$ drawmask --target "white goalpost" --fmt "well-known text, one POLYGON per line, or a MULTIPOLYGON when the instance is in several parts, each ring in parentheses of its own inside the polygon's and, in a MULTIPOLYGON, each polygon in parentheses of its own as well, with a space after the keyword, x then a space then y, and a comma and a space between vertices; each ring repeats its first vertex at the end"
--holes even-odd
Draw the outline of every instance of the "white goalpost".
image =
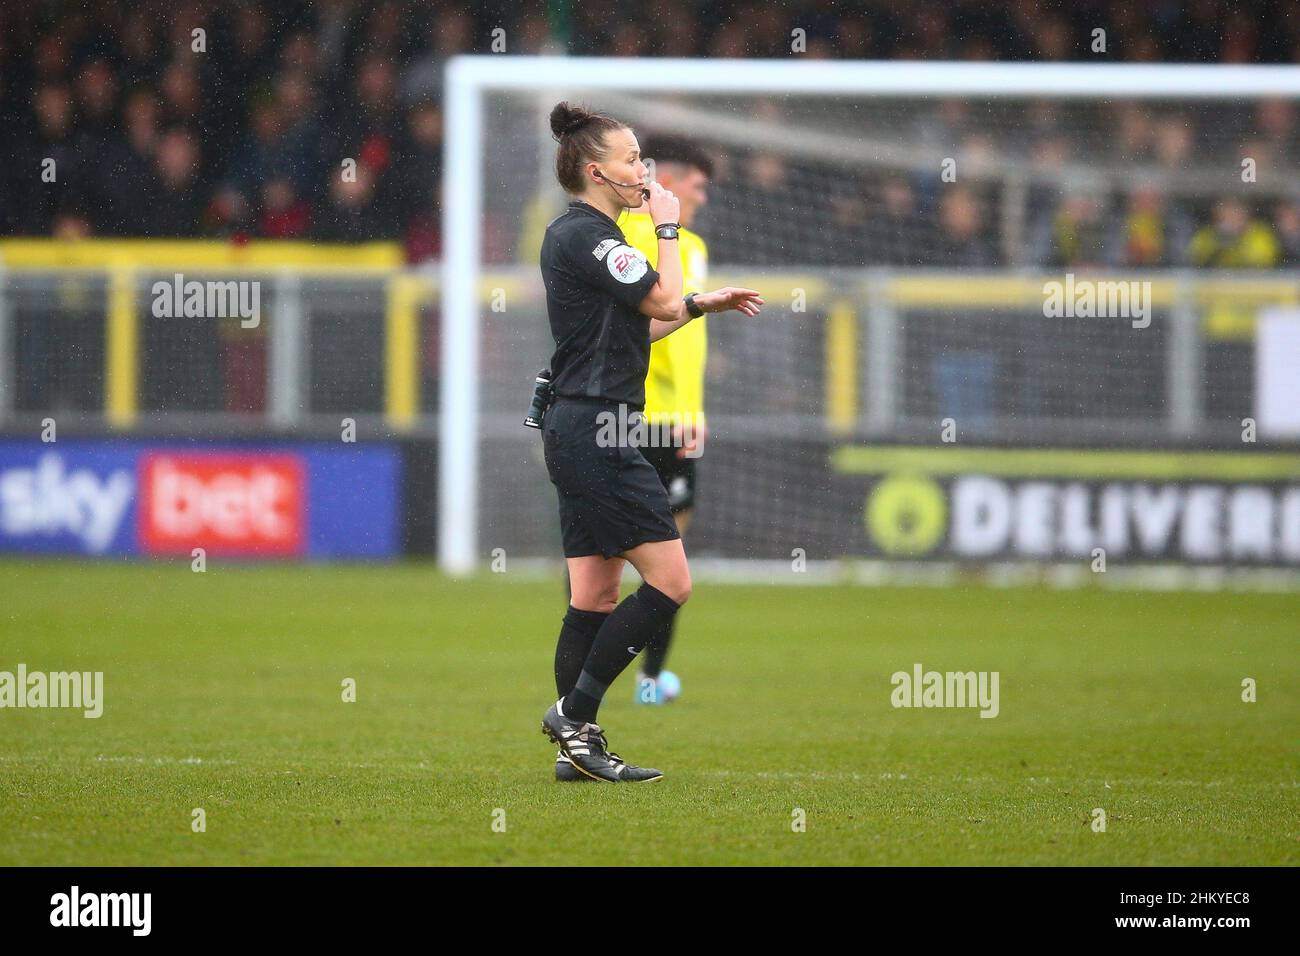
MULTIPOLYGON (((786 178, 763 195, 805 202, 857 175, 856 140, 872 142, 864 163, 886 171, 891 163, 929 162, 933 136, 900 132, 889 121, 908 122, 913 103, 953 100, 969 104, 966 129, 1001 142, 1038 103, 1105 105, 1125 100, 1161 108, 1231 109, 1231 103, 1300 98, 1300 67, 1268 66, 874 62, 567 58, 569 57, 456 56, 446 65, 438 428, 438 561, 453 576, 474 572, 497 543, 523 557, 556 553, 537 544, 548 532, 530 530, 530 496, 542 499, 536 513, 553 512, 553 493, 537 463, 534 436, 509 420, 523 417, 532 373, 546 361, 548 335, 530 238, 500 239, 498 233, 518 234, 508 209, 522 217, 556 202, 554 182, 548 182, 544 111, 561 98, 575 99, 656 128, 702 136, 712 127, 743 153, 746 123, 762 101, 798 102, 810 115, 806 129, 764 132, 761 148, 787 163, 786 178), (492 274, 526 310, 489 315, 485 279, 492 274), (484 491, 513 464, 531 469, 505 493, 484 491), (825 164, 801 179, 789 171, 803 161, 825 164), (483 538, 485 501, 493 500, 492 537, 483 538), (491 440, 495 457, 484 465, 484 442, 491 440), (485 333, 493 349, 485 369, 485 333)), ((910 379, 919 360, 898 357, 907 328, 899 314, 910 307, 924 324, 929 308, 981 310, 981 295, 1006 297, 1013 264, 1024 275, 1025 262, 940 274, 908 286, 880 276, 878 259, 786 266, 782 247, 771 248, 767 270, 798 273, 826 306, 815 356, 787 358, 792 383, 814 369, 815 411, 776 404, 749 423, 753 434, 807 436, 810 420, 848 441, 858 436, 908 439, 916 422, 943 408, 942 341, 925 353, 925 381, 910 379)), ((1032 428, 1071 427, 1070 409, 1041 396, 1059 372, 1030 368, 1010 413, 990 406, 987 435, 1035 436, 1032 428)), ((997 195, 997 242, 1019 250, 1033 202, 1033 177, 1056 175, 1018 167, 980 171, 997 195)), ((728 494, 743 495, 717 538, 717 554, 731 560, 750 546, 737 527, 746 511, 769 499, 779 478, 754 474, 728 483, 728 494)), ((802 533, 814 540, 836 541, 838 519, 823 519, 793 503, 781 526, 791 533, 766 556, 784 555, 802 533)), ((1147 411, 1117 405, 1085 423, 1103 444, 1113 432, 1139 436, 1147 411)), ((1178 187, 1199 203, 1214 196, 1212 163, 1193 158, 1176 176, 1178 187)), ((738 374, 720 400, 719 419, 743 425, 753 386, 738 374)), ((927 239, 898 234, 892 254, 894 268, 922 265, 927 239)), ((1105 367, 1112 343, 1080 340, 1077 356, 1105 367)), ((1071 120, 1076 142, 1107 135, 1106 126, 1090 118, 1071 120)), ((1179 362, 1176 337, 1159 340, 1146 364, 1179 362)), ((1101 182, 1123 175, 1123 167, 1080 158, 1073 166, 1094 164, 1101 182)), ((1196 437, 1215 428, 1213 414, 1178 424, 1196 437)), ((719 261, 712 272, 730 277, 744 261, 719 261)), ((778 344, 754 341, 754 356, 782 352, 778 344)), ((717 198, 717 216, 747 213, 717 198)), ((1191 367, 1182 365, 1175 386, 1195 388, 1184 381, 1191 367)), ((971 372, 960 380, 969 396, 971 372)), ((1171 387, 1162 371, 1157 388, 1171 387)))

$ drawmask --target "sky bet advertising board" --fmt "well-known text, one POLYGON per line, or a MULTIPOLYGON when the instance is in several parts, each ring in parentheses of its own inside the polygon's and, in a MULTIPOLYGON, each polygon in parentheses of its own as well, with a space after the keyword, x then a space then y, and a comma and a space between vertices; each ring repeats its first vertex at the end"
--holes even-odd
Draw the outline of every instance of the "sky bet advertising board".
POLYGON ((39 554, 74 554, 94 556, 189 557, 196 547, 210 555, 247 559, 388 559, 400 551, 401 458, 396 446, 307 443, 209 444, 62 440, 48 444, 37 441, 0 441, 0 551, 39 554))

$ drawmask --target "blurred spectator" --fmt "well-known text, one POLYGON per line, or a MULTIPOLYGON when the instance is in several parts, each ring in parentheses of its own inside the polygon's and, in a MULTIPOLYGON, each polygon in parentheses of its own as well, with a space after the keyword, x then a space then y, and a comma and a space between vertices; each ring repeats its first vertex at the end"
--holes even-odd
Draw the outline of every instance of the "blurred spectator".
POLYGON ((1118 222, 1109 259, 1115 265, 1143 268, 1164 268, 1182 264, 1192 231, 1190 219, 1176 202, 1170 200, 1154 183, 1146 182, 1138 185, 1128 197, 1126 208, 1118 222))
POLYGON ((904 176, 889 176, 880 186, 878 202, 869 203, 864 217, 866 250, 864 258, 868 264, 907 265, 912 250, 917 248, 922 239, 915 194, 911 183, 904 176))
POLYGON ((83 239, 90 237, 93 231, 89 220, 82 210, 72 208, 60 210, 55 216, 52 226, 52 237, 59 240, 72 241, 83 239))
MULTIPOLYGON (((998 364, 996 353, 988 348, 952 349, 933 357, 930 364, 931 385, 938 402, 937 409, 942 416, 958 414, 978 427, 993 413, 998 364)), ((982 200, 966 186, 954 185, 946 188, 939 202, 939 234, 931 243, 927 264, 943 268, 983 269, 997 265, 997 257, 986 239, 982 200)))
POLYGON ((32 64, 35 86, 42 86, 60 81, 66 78, 71 57, 67 37, 59 32, 51 32, 39 38, 33 51, 32 64))
MULTIPOLYGON (((526 55, 536 55, 547 52, 559 53, 563 52, 563 48, 551 40, 546 19, 543 15, 525 15, 517 28, 518 38, 512 37, 511 44, 508 48, 510 53, 526 55)), ((668 16, 663 4, 659 4, 657 8, 665 13, 665 19, 660 25, 666 34, 671 33, 672 41, 665 44, 677 56, 689 56, 692 52, 690 42, 685 34, 692 24, 688 17, 682 17, 673 22, 667 22, 668 16)))
POLYGON ((1062 112, 1058 104, 1045 100, 1036 100, 1029 105, 1021 122, 1017 124, 1021 129, 1016 130, 1023 138, 1023 143, 1030 145, 1064 136, 1062 112))
POLYGON ((100 149, 112 134, 115 125, 116 97, 117 93, 116 78, 108 63, 102 59, 96 59, 84 66, 78 75, 76 88, 79 132, 87 138, 90 149, 100 149))
POLYGON ((1160 46, 1156 38, 1148 34, 1131 34, 1125 37, 1131 41, 1124 44, 1123 49, 1123 57, 1125 61, 1135 63, 1149 63, 1156 62, 1162 59, 1160 46))
POLYGON ((1062 16, 1054 14, 1040 17, 1037 21, 1034 36, 1034 48, 1037 59, 1049 61, 1061 61, 1080 58, 1085 47, 1079 44, 1068 21, 1062 16))
POLYGON ((951 186, 943 193, 939 203, 939 231, 928 252, 928 265, 950 268, 988 268, 997 264, 997 258, 986 237, 982 203, 973 191, 963 186, 951 186))
POLYGON ((1113 120, 1117 133, 1113 146, 1117 159, 1126 163, 1143 164, 1150 162, 1155 154, 1153 149, 1155 133, 1154 125, 1149 110, 1142 105, 1131 101, 1124 101, 1117 106, 1113 120))
POLYGON ((973 125, 969 115, 969 104, 963 99, 945 99, 938 104, 936 109, 917 111, 914 115, 913 139, 921 148, 948 156, 954 155, 955 145, 961 141, 972 131, 973 125))
POLYGON ((824 251, 818 256, 818 260, 828 266, 838 266, 861 267, 868 264, 867 221, 871 215, 862 190, 851 191, 842 190, 830 197, 830 211, 825 224, 826 229, 816 242, 824 251))
POLYGON ((639 24, 628 22, 618 26, 608 50, 608 55, 622 57, 638 57, 650 55, 651 50, 650 36, 639 24))
POLYGON ((164 122, 166 126, 184 125, 196 131, 203 127, 202 112, 205 104, 202 96, 197 67, 191 61, 178 59, 172 61, 163 72, 161 83, 164 122))
POLYGON ((149 235, 192 237, 197 235, 203 201, 200 186, 200 152, 196 139, 187 130, 176 128, 163 135, 156 150, 156 167, 154 179, 147 187, 141 203, 142 219, 148 224, 144 232, 149 235))
POLYGON ((1213 222, 1196 233, 1189 248, 1189 260, 1193 266, 1227 269, 1257 269, 1277 266, 1282 253, 1277 238, 1267 224, 1253 218, 1245 202, 1235 198, 1224 198, 1214 205, 1213 222))
POLYGON ((158 49, 153 17, 143 9, 136 9, 127 14, 120 36, 120 57, 118 61, 119 78, 124 88, 134 88, 147 85, 152 85, 156 82, 158 71, 157 53, 158 49))
MULTIPOLYGON (((275 72, 273 44, 267 12, 257 3, 242 3, 222 9, 210 22, 209 50, 220 50, 220 55, 200 54, 211 67, 206 75, 208 93, 205 99, 206 123, 221 130, 233 141, 239 141, 246 132, 252 98, 266 93, 260 86, 275 72)), ((171 44, 175 50, 190 50, 190 37, 179 37, 171 44)))
MULTIPOLYGON (((426 29, 429 50, 425 55, 415 60, 407 69, 401 79, 401 92, 404 101, 411 102, 440 96, 442 92, 442 73, 447 59, 456 54, 474 51, 474 20, 464 8, 442 9, 429 19, 426 29)), ((511 51, 511 39, 515 39, 506 31, 507 52, 511 51)))
POLYGON ((306 73, 294 70, 289 70, 281 74, 276 84, 275 109, 283 121, 283 132, 276 161, 276 173, 290 180, 296 192, 303 195, 311 195, 322 180, 325 170, 320 150, 324 135, 324 129, 318 120, 315 94, 306 73))
POLYGON ((375 175, 365 163, 357 163, 355 176, 333 171, 325 204, 316 218, 314 237, 324 241, 347 242, 359 242, 373 239, 381 231, 380 213, 375 204, 375 175))
POLYGON ((1193 129, 1186 116, 1179 114, 1164 117, 1157 122, 1155 134, 1155 153, 1159 165, 1169 172, 1176 172, 1185 167, 1191 154, 1193 145, 1193 129))
POLYGON ((398 233, 392 222, 397 213, 393 160, 396 142, 402 123, 397 109, 396 90, 397 77, 394 63, 385 57, 369 57, 361 64, 352 96, 352 107, 347 111, 345 120, 339 124, 329 168, 331 177, 337 177, 344 159, 354 160, 358 167, 365 165, 370 182, 366 188, 375 194, 366 204, 372 208, 375 227, 381 230, 368 238, 393 237, 398 233))
POLYGON ((1279 204, 1275 211, 1274 223, 1280 247, 1280 265, 1290 268, 1300 267, 1300 200, 1292 198, 1279 204))
MULTIPOLYGON (((343 63, 345 75, 356 75, 361 59, 397 61, 405 58, 404 45, 408 28, 403 19, 403 12, 399 4, 390 0, 381 0, 381 2, 361 5, 355 8, 360 25, 349 31, 348 46, 343 63)), ((432 9, 428 15, 434 23, 444 16, 450 19, 454 12, 431 5, 432 9)))
POLYGON ((19 160, 13 178, 20 197, 15 216, 19 233, 41 236, 50 232, 56 210, 63 203, 80 204, 85 191, 87 156, 78 146, 75 130, 73 102, 68 87, 57 83, 40 87, 33 102, 36 129, 25 150, 19 149, 19 160))
POLYGON ((124 111, 124 129, 106 148, 102 165, 102 190, 101 231, 109 235, 128 236, 141 234, 145 227, 141 218, 144 212, 140 200, 140 188, 153 174, 156 147, 160 136, 158 125, 158 104, 148 90, 139 90, 129 95, 124 111))
POLYGON ((425 101, 414 106, 407 114, 405 127, 396 152, 394 185, 395 205, 401 216, 401 230, 409 261, 422 261, 440 256, 440 202, 442 143, 442 115, 440 107, 434 101, 425 101))
POLYGON ((1234 10, 1228 14, 1222 33, 1223 40, 1217 59, 1224 64, 1243 64, 1255 62, 1258 46, 1258 13, 1249 13, 1239 10, 1234 10))
POLYGON ((281 54, 281 65, 285 72, 301 77, 305 83, 314 84, 321 79, 323 70, 321 52, 311 33, 303 31, 288 36, 281 54))
POLYGON ((934 4, 913 8, 914 30, 903 37, 903 49, 896 51, 897 58, 918 59, 952 59, 957 53, 955 40, 949 27, 948 13, 945 8, 934 4))
POLYGON ((728 29, 715 31, 702 45, 707 57, 724 59, 743 58, 751 55, 750 50, 749 29, 745 22, 739 21, 729 25, 728 29))
POLYGON ((1061 202, 1062 189, 1061 185, 1067 160, 1073 152, 1073 146, 1069 138, 1061 134, 1051 134, 1033 143, 1030 150, 1030 167, 1033 177, 1029 185, 1026 201, 1025 219, 1031 225, 1023 242, 1022 258, 1027 261, 1038 261, 1041 257, 1041 229, 1037 228, 1043 221, 1050 218, 1061 202))
POLYGON ((1093 191, 1077 190, 1070 193, 1052 214, 1042 219, 1037 226, 1031 239, 1031 249, 1036 250, 1038 264, 1051 267, 1095 267, 1107 262, 1107 224, 1103 217, 1103 203, 1093 191))
POLYGON ((276 177, 291 177, 293 164, 290 153, 290 146, 285 135, 283 114, 275 101, 263 100, 254 107, 248 137, 231 152, 223 189, 228 191, 230 204, 241 210, 248 209, 254 204, 262 184, 276 177))
POLYGON ((298 193, 296 184, 286 176, 271 180, 264 188, 262 195, 262 208, 258 233, 262 238, 275 239, 300 239, 307 235, 311 217, 311 207, 298 193))
POLYGON ((1293 101, 1275 98, 1261 101, 1256 108, 1254 126, 1259 136, 1268 143, 1275 154, 1282 157, 1294 156, 1297 146, 1297 128, 1296 109, 1293 101))

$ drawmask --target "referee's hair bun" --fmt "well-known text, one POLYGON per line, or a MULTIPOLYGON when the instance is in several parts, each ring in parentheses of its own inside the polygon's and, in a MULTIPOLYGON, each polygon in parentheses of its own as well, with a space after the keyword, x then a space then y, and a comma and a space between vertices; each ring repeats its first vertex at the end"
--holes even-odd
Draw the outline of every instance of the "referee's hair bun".
POLYGON ((605 140, 609 132, 626 128, 620 121, 606 114, 562 101, 552 109, 549 119, 551 131, 558 144, 556 159, 557 180, 566 191, 574 195, 580 194, 585 187, 583 165, 592 160, 602 160, 607 156, 605 140))
POLYGON ((557 139, 567 134, 573 134, 593 118, 593 114, 589 111, 580 107, 570 105, 566 100, 557 104, 550 113, 550 127, 553 134, 557 139))

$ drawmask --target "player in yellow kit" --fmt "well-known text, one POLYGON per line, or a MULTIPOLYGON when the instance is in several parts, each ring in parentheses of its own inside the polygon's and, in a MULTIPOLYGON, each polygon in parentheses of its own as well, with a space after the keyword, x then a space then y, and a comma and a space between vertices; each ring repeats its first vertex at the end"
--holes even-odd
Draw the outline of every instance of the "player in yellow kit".
MULTIPOLYGON (((706 321, 703 317, 652 343, 649 369, 645 384, 645 415, 652 435, 672 434, 671 448, 661 444, 642 448, 643 455, 654 466, 664 485, 679 532, 685 535, 693 511, 696 483, 696 460, 702 452, 705 433, 703 399, 707 338, 706 321)), ((688 140, 665 136, 649 136, 642 151, 654 165, 654 179, 676 195, 680 204, 679 248, 682 259, 683 294, 704 291, 709 253, 703 239, 691 230, 698 211, 707 201, 707 190, 714 170, 711 157, 688 140)), ((650 637, 636 684, 636 701, 644 703, 665 703, 680 693, 680 680, 664 667, 673 633, 673 624, 650 637)), ((620 218, 619 224, 629 244, 646 255, 652 267, 657 266, 658 240, 646 205, 620 218)))

